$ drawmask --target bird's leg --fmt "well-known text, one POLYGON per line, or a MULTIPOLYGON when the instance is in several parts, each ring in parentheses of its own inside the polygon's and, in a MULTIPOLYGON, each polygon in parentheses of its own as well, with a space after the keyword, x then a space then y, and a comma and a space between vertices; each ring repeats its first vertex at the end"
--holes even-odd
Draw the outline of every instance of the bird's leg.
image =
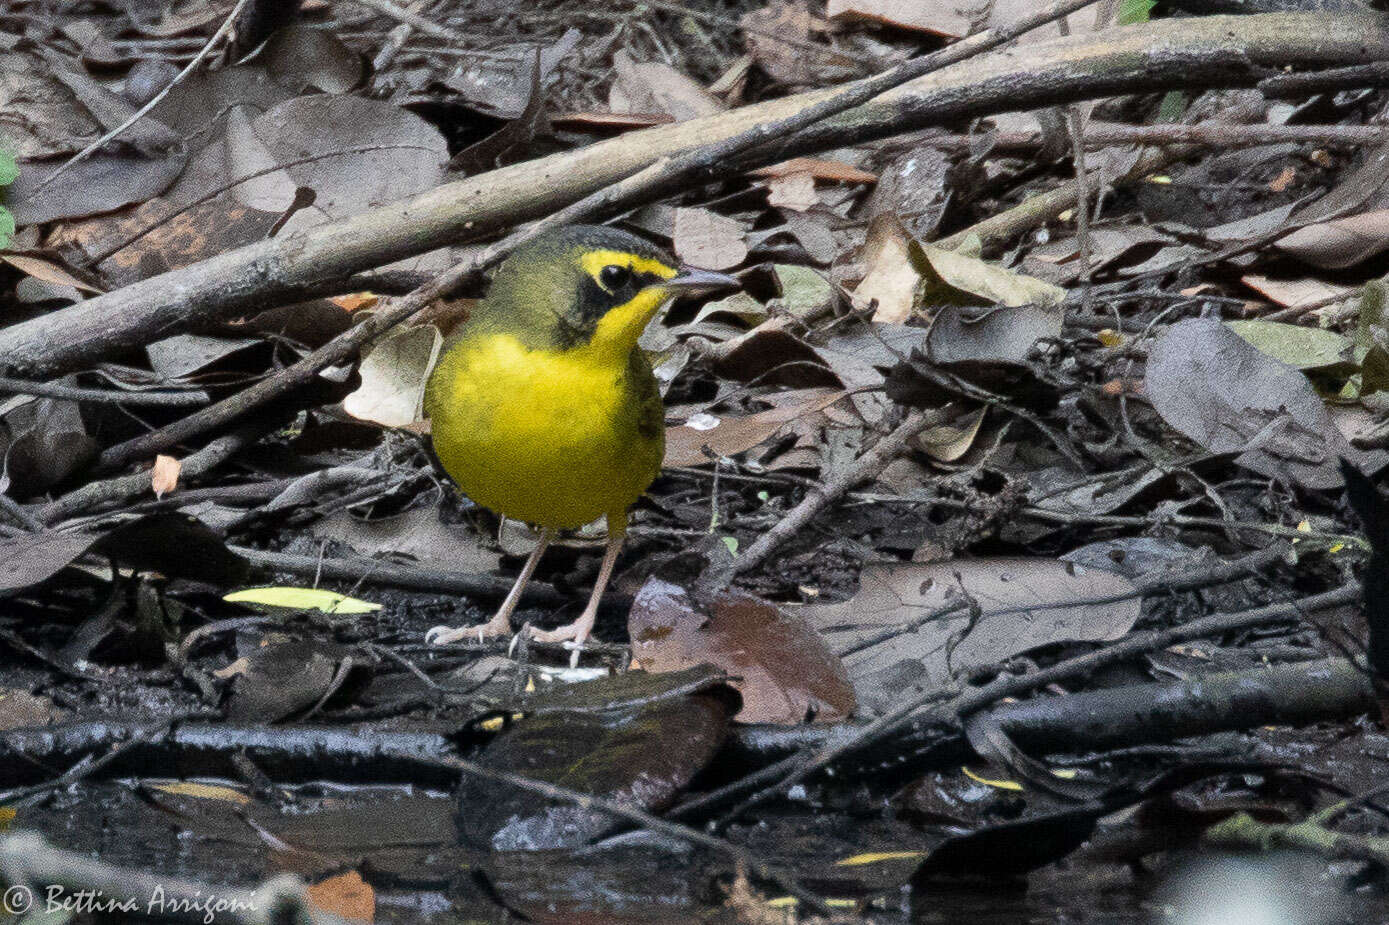
POLYGON ((461 640, 475 637, 479 640, 506 635, 510 632, 510 618, 534 572, 542 555, 554 537, 555 529, 543 528, 536 546, 528 558, 509 593, 495 615, 485 624, 463 627, 436 626, 427 631, 424 642, 429 645, 445 645, 461 640))
POLYGON ((607 517, 608 527, 608 541, 598 576, 587 605, 579 617, 570 624, 548 631, 532 631, 532 639, 543 642, 572 641, 574 650, 571 660, 571 666, 576 666, 582 646, 589 636, 596 621, 600 601, 612 574, 625 538, 626 526, 626 512, 619 515, 610 513, 607 517))

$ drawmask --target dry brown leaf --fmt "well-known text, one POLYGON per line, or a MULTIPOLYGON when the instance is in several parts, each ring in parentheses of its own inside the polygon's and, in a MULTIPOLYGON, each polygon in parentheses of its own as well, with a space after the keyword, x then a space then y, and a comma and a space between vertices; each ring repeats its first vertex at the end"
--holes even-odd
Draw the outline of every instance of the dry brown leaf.
POLYGON ((181 470, 181 462, 174 457, 162 454, 158 454, 151 470, 151 486, 156 498, 162 499, 163 495, 173 491, 177 486, 181 470))
POLYGON ((726 270, 742 263, 749 254, 742 225, 735 220, 701 208, 678 208, 675 213, 673 242, 676 255, 692 266, 712 270, 726 270))
POLYGON ((755 447, 779 432, 789 423, 822 410, 846 395, 843 390, 815 388, 800 390, 798 399, 768 410, 744 416, 717 417, 706 414, 697 416, 687 423, 667 429, 664 467, 704 465, 711 461, 702 450, 706 445, 718 457, 733 455, 755 447))
POLYGON ((858 168, 838 160, 803 157, 798 157, 750 171, 751 175, 761 177, 778 177, 801 173, 808 173, 818 180, 847 183, 876 183, 879 175, 858 168))
POLYGON ((375 307, 379 301, 379 296, 370 292, 361 292, 332 297, 328 300, 350 313, 362 309, 369 309, 375 307))
POLYGON ((795 211, 807 211, 819 203, 819 199, 815 191, 815 179, 809 172, 797 172, 773 178, 768 182, 768 202, 771 206, 791 209, 795 211))
POLYGON ((636 112, 621 113, 611 112, 573 112, 551 116, 551 125, 557 128, 580 130, 592 130, 596 129, 616 131, 624 131, 650 127, 655 125, 672 123, 676 120, 669 113, 661 112, 640 113, 636 112))
POLYGON ((612 58, 617 77, 611 89, 609 103, 614 112, 633 112, 640 113, 663 112, 680 121, 711 115, 723 111, 723 104, 694 80, 667 65, 655 62, 635 62, 625 50, 619 50, 612 58))
POLYGON ((971 17, 958 9, 952 0, 936 0, 930 3, 919 0, 828 0, 826 15, 832 20, 855 22, 868 21, 902 29, 924 32, 945 38, 958 39, 971 33, 971 17))
POLYGON ((1389 209, 1378 209, 1300 228, 1276 242, 1275 246, 1280 250, 1313 266, 1325 269, 1342 269, 1353 266, 1384 251, 1389 248, 1389 209))
POLYGON ((425 383, 439 355, 443 339, 438 329, 431 324, 399 328, 377 343, 358 365, 362 385, 343 400, 342 409, 357 419, 394 427, 405 426, 421 420, 425 383))
POLYGON ((1294 307, 1322 303, 1332 299, 1348 298, 1356 291, 1356 287, 1339 285, 1312 278, 1275 279, 1259 274, 1249 274, 1240 278, 1242 283, 1281 306, 1294 307))
POLYGON ((735 590, 722 592, 714 602, 712 613, 701 610, 682 587, 653 576, 637 594, 628 618, 633 657, 651 672, 679 671, 705 662, 726 670, 731 678, 730 683, 742 694, 743 706, 735 721, 799 724, 809 719, 827 722, 844 718, 855 710, 855 697, 842 663, 804 621, 757 597, 735 590))
POLYGON ((960 459, 969 451, 978 435, 987 411, 987 406, 982 406, 966 415, 956 422, 927 429, 921 434, 917 442, 920 448, 934 459, 943 462, 951 463, 960 459))
POLYGON ((789 84, 802 84, 842 79, 858 72, 858 65, 852 58, 813 41, 812 32, 823 33, 828 25, 824 20, 813 15, 804 3, 789 0, 772 4, 744 15, 741 20, 747 52, 762 70, 774 79, 789 84))
POLYGON ((357 871, 349 871, 307 887, 306 893, 311 904, 318 910, 358 921, 373 922, 376 910, 376 902, 373 888, 365 882, 357 871))
POLYGON ((59 286, 69 286, 83 291, 96 293, 104 291, 99 287, 81 279, 54 262, 36 256, 13 253, 0 253, 0 259, 31 277, 59 286))

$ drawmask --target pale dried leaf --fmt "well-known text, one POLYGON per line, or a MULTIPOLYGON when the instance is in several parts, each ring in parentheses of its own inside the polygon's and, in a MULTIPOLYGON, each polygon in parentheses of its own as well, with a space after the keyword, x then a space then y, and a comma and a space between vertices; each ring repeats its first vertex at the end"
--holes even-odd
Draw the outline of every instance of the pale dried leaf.
POLYGON ((804 212, 817 205, 819 201, 815 191, 815 179, 809 172, 798 172, 772 178, 768 183, 768 205, 804 212))
POLYGON ((669 114, 676 122, 716 114, 724 109, 723 103, 707 91, 697 82, 669 66, 658 62, 635 62, 625 50, 619 50, 613 57, 613 64, 617 77, 613 87, 614 93, 610 98, 610 104, 614 111, 643 113, 660 112, 669 114))
POLYGON ((846 603, 808 605, 799 611, 839 652, 876 633, 971 598, 979 605, 978 620, 973 620, 967 608, 923 624, 920 628, 845 657, 845 664, 861 702, 871 709, 883 709, 920 691, 941 685, 955 672, 1001 661, 1041 646, 1064 642, 1113 640, 1128 632, 1140 614, 1140 597, 1104 603, 1084 603, 1134 592, 1132 582, 1120 575, 1049 558, 997 558, 865 565, 858 593, 846 603))
POLYGON ((343 409, 355 418, 393 427, 405 426, 421 420, 425 383, 437 359, 443 339, 438 329, 431 325, 398 328, 374 347, 360 362, 361 386, 343 400, 343 409))
POLYGON ((807 389, 801 391, 795 400, 771 409, 743 416, 719 416, 704 414, 667 430, 664 467, 705 465, 713 461, 702 450, 707 446, 716 458, 733 455, 755 447, 775 435, 793 421, 816 413, 837 401, 846 394, 843 390, 823 389, 807 389))
POLYGON ((972 24, 969 9, 961 10, 953 0, 933 0, 926 2, 919 0, 828 0, 826 15, 832 20, 852 22, 871 22, 952 39, 962 38, 970 33, 972 24))
POLYGON ((873 322, 896 324, 904 323, 911 315, 923 277, 913 262, 911 254, 912 240, 896 215, 883 214, 874 218, 869 226, 864 249, 865 276, 854 292, 855 300, 862 307, 876 301, 873 322))
POLYGON ((151 470, 151 486, 156 498, 162 498, 164 494, 171 492, 177 487, 182 463, 174 457, 162 454, 158 454, 151 470))
POLYGON ((712 270, 725 270, 739 265, 747 258, 748 250, 742 225, 733 219, 702 208, 678 208, 675 214, 673 242, 676 255, 691 266, 712 270))

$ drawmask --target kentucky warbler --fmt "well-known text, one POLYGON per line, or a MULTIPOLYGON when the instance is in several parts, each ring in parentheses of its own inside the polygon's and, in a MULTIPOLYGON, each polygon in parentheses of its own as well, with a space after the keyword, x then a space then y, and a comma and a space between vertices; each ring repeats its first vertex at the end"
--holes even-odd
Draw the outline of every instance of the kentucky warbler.
POLYGON ((436 453, 447 473, 470 498, 500 514, 539 526, 541 537, 504 602, 489 623, 473 627, 433 627, 425 636, 430 645, 507 634, 511 615, 544 550, 558 530, 576 528, 605 514, 609 540, 587 608, 573 623, 535 636, 542 641, 571 640, 580 647, 593 629, 600 598, 610 578, 625 535, 628 510, 658 474, 664 451, 663 405, 653 373, 636 340, 659 308, 672 297, 738 286, 734 277, 702 270, 684 269, 654 245, 632 234, 602 226, 569 226, 546 234, 516 250, 497 270, 488 294, 444 351, 427 385, 425 403, 436 453))

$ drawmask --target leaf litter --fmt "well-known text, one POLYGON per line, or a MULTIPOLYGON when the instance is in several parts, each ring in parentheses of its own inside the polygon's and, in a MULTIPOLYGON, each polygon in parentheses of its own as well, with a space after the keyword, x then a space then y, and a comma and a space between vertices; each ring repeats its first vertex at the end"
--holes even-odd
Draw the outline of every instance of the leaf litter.
MULTIPOLYGON (((743 174, 705 178, 615 220, 695 266, 737 274, 741 293, 673 304, 643 335, 666 401, 666 471, 634 511, 627 548, 580 668, 561 647, 518 640, 429 650, 418 641, 429 626, 485 618, 536 540, 458 494, 432 461, 420 397, 432 364, 481 284, 228 426, 194 432, 129 463, 112 463, 112 448, 229 399, 391 308, 393 300, 484 243, 465 227, 447 248, 342 259, 328 275, 351 284, 267 295, 263 311, 172 330, 33 386, 0 377, 0 616, 7 787, 48 786, 45 798, 6 797, 10 831, 40 831, 58 847, 156 873, 251 887, 269 870, 298 871, 316 908, 360 919, 451 907, 552 920, 617 919, 642 908, 699 921, 727 910, 758 922, 798 901, 898 922, 902 903, 962 921, 976 902, 1026 915, 996 884, 1025 876, 1042 903, 1101 910, 1112 884, 1089 852, 1152 868, 1170 886, 1183 876, 1158 839, 1179 807, 1187 849, 1251 816, 1321 824, 1332 798, 1279 769, 1295 763, 1350 792, 1371 788, 1382 732, 1360 719, 1367 691, 1317 707, 1335 747, 1300 720, 1277 731, 1238 704, 1209 704, 1176 741, 1144 716, 1114 717, 1104 734, 1134 747, 1075 756, 1008 725, 1009 697, 1063 725, 1072 694, 1121 705, 1141 684, 1191 683, 1165 703, 1199 703, 1202 680, 1220 672, 1319 671, 1370 640, 1375 616, 1337 607, 1161 641, 1210 616, 1342 589, 1366 545, 1342 500, 1343 458, 1375 478, 1387 461, 1383 149, 1360 140, 1242 144, 1241 131, 1316 128, 1332 140, 1383 104, 1372 86, 1281 101, 1256 91, 1204 92, 1109 97, 824 150, 759 153, 743 174), (999 232, 978 224, 1058 193, 1075 174, 1068 119, 1084 134, 1225 131, 1137 182, 1120 179, 1151 147, 1093 143, 1085 158, 1101 200, 1082 229, 1074 199, 999 232), (645 812, 718 834, 700 845, 630 831, 645 812), (198 746, 173 744, 193 716, 208 718, 198 746), (171 818, 182 828, 179 850, 152 848, 171 818), (870 723, 906 709, 907 726, 881 733, 870 723), (1253 556, 1249 570, 1208 578, 1227 561, 1253 556), (1045 900, 1065 859, 1069 894, 1045 900), (941 879, 982 882, 980 889, 940 893, 941 879), (705 587, 731 560, 733 587, 705 587)), ((250 245, 290 254, 308 229, 371 219, 374 210, 457 179, 660 125, 720 118, 742 106, 877 73, 980 25, 952 5, 781 0, 715 11, 662 2, 612 16, 563 1, 505 23, 479 5, 344 8, 312 2, 253 54, 217 56, 174 82, 179 66, 222 24, 228 5, 58 10, 27 2, 0 24, 1 325, 22 324, 250 245), (153 111, 45 187, 54 170, 168 86, 153 111)), ((597 569, 604 537, 592 526, 559 540, 516 616, 542 626, 565 621, 597 569)), ((1160 7, 1136 1, 1037 30, 1008 53, 1085 38, 1111 16, 1139 31, 1160 7)), ((1033 5, 995 3, 987 24, 1009 26, 1033 5)))

